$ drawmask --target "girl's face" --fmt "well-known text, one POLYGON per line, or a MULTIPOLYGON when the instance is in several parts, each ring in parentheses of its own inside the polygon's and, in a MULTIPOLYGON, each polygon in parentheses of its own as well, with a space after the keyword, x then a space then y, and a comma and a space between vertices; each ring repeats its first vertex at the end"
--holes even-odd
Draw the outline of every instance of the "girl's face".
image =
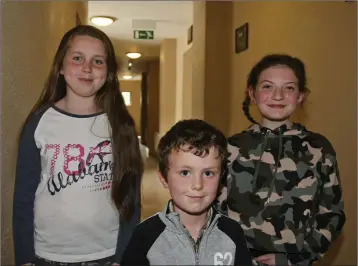
POLYGON ((60 72, 64 77, 67 87, 67 95, 74 95, 81 98, 94 97, 98 90, 102 87, 106 80, 107 76, 106 51, 102 42, 98 39, 88 36, 77 36, 70 42, 70 46, 65 55, 62 68, 60 72))
POLYGON ((263 118, 269 121, 282 122, 286 122, 299 104, 303 101, 304 94, 299 91, 298 80, 293 71, 289 67, 283 66, 274 66, 266 69, 260 74, 256 88, 249 88, 249 95, 252 102, 256 104, 263 118))

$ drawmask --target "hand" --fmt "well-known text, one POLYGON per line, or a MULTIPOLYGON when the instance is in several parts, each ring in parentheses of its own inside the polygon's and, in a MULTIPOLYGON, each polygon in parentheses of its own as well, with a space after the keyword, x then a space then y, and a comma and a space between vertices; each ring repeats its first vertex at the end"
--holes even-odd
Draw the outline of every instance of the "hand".
POLYGON ((255 258, 255 260, 261 263, 268 264, 266 265, 274 266, 275 264, 275 254, 265 254, 267 255, 263 255, 255 258))

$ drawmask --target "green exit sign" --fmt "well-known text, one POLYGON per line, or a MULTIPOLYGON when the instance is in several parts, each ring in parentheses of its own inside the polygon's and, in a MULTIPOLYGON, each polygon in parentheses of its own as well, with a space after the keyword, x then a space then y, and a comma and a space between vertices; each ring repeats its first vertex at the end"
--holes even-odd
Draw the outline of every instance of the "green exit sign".
POLYGON ((154 39, 154 31, 150 30, 134 30, 134 39, 146 39, 150 40, 154 39))

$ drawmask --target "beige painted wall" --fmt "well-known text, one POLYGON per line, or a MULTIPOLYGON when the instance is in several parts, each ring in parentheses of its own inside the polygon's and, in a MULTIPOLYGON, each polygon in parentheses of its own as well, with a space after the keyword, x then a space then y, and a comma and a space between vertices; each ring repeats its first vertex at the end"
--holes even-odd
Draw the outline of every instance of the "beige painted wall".
MULTIPOLYGON (((180 120, 183 118, 185 111, 183 108, 184 94, 185 86, 188 84, 184 85, 185 81, 184 72, 189 70, 185 67, 188 66, 187 61, 185 64, 184 59, 184 57, 186 56, 186 52, 192 47, 192 43, 189 44, 187 43, 188 35, 187 31, 184 31, 183 35, 178 38, 177 37, 176 62, 176 121, 180 120), (186 66, 183 65, 186 64, 186 66)), ((190 66, 190 73, 191 71, 191 64, 190 66)), ((189 81, 192 83, 192 80, 189 81)))
POLYGON ((181 119, 183 115, 182 105, 183 99, 183 56, 187 49, 186 39, 186 35, 185 34, 176 39, 177 40, 176 53, 176 101, 175 120, 177 121, 181 119))
POLYGON ((182 118, 184 119, 188 119, 192 118, 193 100, 193 95, 192 97, 193 91, 193 86, 192 65, 192 48, 191 48, 185 52, 183 56, 183 77, 182 100, 182 104, 181 102, 182 108, 181 107, 182 113, 182 118))
POLYGON ((76 11, 80 14, 82 22, 86 22, 87 10, 87 2, 11 2, 7 1, 1 3, 2 15, 1 76, 2 87, 1 108, 1 125, 2 161, 1 176, 2 180, 1 195, 2 208, 1 241, 1 265, 13 265, 12 216, 12 203, 17 145, 19 130, 26 116, 39 96, 45 82, 53 56, 63 34, 75 25, 76 11))
POLYGON ((196 1, 194 4, 194 14, 193 41, 192 46, 184 55, 183 85, 184 83, 182 104, 183 106, 183 117, 188 118, 196 118, 203 119, 208 122, 219 128, 226 134, 229 132, 230 120, 222 117, 230 117, 231 77, 231 72, 232 68, 231 63, 231 38, 232 8, 233 2, 207 1, 196 1))
POLYGON ((356 226, 357 205, 356 195, 357 159, 356 155, 357 121, 356 107, 357 95, 357 24, 356 3, 334 2, 256 2, 234 2, 232 30, 231 28, 232 46, 234 42, 234 30, 245 22, 249 22, 249 49, 241 54, 236 55, 232 49, 233 70, 231 91, 232 99, 231 106, 230 133, 241 131, 249 125, 241 110, 247 76, 254 63, 267 53, 278 52, 286 52, 298 57, 305 62, 308 74, 308 83, 311 93, 305 107, 305 116, 299 115, 307 128, 325 135, 333 144, 337 152, 338 160, 343 187, 343 194, 347 216, 347 222, 344 229, 344 237, 337 242, 326 258, 325 263, 330 263, 336 256, 335 265, 356 265, 356 256, 357 252, 356 237, 357 233, 356 226))
POLYGON ((176 48, 177 46, 176 39, 166 39, 161 42, 160 61, 160 93, 159 100, 160 98, 159 131, 159 135, 161 136, 175 124, 176 118, 175 111, 176 113, 176 48))
POLYGON ((122 92, 130 92, 131 94, 131 106, 127 106, 128 109, 134 120, 135 121, 137 134, 140 135, 141 133, 141 81, 139 80, 132 80, 134 81, 126 80, 121 80, 120 83, 120 88, 122 92))
POLYGON ((204 102, 205 80, 205 45, 206 23, 206 1, 193 1, 193 41, 191 49, 192 61, 192 103, 193 101, 192 110, 192 117, 199 119, 204 119, 204 102))
POLYGON ((206 4, 206 21, 205 44, 205 62, 204 109, 204 120, 221 129, 224 134, 228 134, 230 121, 229 119, 223 119, 223 117, 230 117, 230 101, 231 97, 230 93, 231 81, 231 66, 232 54, 231 37, 232 33, 231 29, 232 19, 232 12, 233 2, 209 1, 206 4))
POLYGON ((156 137, 159 131, 159 110, 160 112, 159 105, 159 64, 160 66, 159 60, 155 60, 148 64, 148 74, 147 78, 148 92, 147 96, 148 106, 148 118, 147 116, 148 122, 147 139, 147 143, 149 150, 150 155, 155 156, 156 154, 156 137))

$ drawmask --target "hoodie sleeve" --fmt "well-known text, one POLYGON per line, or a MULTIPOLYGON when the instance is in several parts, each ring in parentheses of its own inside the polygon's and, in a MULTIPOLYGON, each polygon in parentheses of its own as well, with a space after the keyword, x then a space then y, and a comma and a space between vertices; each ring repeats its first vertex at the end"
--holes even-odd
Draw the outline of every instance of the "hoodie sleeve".
MULTIPOLYGON (((337 239, 341 232, 346 220, 344 209, 344 205, 342 197, 342 191, 338 166, 333 148, 331 148, 331 151, 324 154, 321 164, 320 176, 322 183, 317 203, 317 211, 314 217, 311 227, 307 229, 307 235, 305 239, 304 246, 300 256, 292 255, 288 255, 289 262, 293 265, 308 265, 313 262, 322 259, 332 243, 337 239)), ((276 263, 280 263, 277 260, 276 263)))
POLYGON ((231 181, 230 167, 233 162, 237 157, 239 153, 239 149, 235 146, 234 146, 229 143, 227 148, 228 150, 229 155, 226 169, 223 170, 220 187, 216 202, 216 206, 217 210, 225 215, 228 215, 227 205, 227 201, 228 191, 230 188, 230 179, 231 181))
POLYGON ((20 265, 33 262, 35 260, 34 241, 34 203, 36 190, 40 181, 41 171, 41 165, 40 152, 35 143, 34 135, 39 119, 32 117, 25 125, 20 137, 17 160, 13 205, 13 231, 15 260, 15 265, 20 265))

